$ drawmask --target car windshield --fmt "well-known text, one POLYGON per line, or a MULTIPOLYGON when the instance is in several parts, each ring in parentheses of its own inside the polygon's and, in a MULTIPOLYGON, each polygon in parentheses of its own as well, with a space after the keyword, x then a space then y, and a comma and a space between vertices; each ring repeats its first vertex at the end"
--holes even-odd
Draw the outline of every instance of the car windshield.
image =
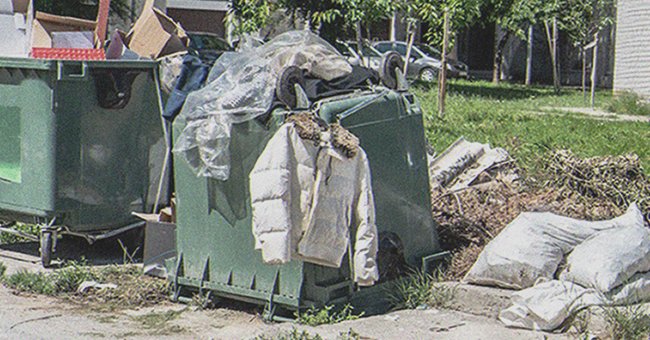
MULTIPOLYGON (((364 56, 371 57, 377 57, 381 56, 381 53, 374 48, 370 46, 364 44, 362 53, 363 51, 364 56)), ((353 42, 349 43, 348 43, 350 47, 356 51, 357 51, 357 43, 353 42)))
POLYGON ((188 33, 190 40, 190 48, 197 50, 206 50, 227 51, 231 49, 230 45, 223 39, 217 36, 209 34, 203 33, 188 33))
POLYGON ((440 53, 441 52, 436 49, 428 45, 422 44, 417 44, 416 46, 423 52, 428 55, 428 56, 439 60, 442 58, 440 53))

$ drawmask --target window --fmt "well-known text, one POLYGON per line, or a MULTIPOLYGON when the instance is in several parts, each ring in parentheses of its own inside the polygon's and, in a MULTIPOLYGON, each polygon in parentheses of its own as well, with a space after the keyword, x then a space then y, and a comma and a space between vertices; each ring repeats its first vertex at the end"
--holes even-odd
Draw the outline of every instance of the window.
POLYGON ((384 53, 391 50, 391 48, 390 43, 380 43, 375 46, 375 47, 377 50, 383 53, 384 53))

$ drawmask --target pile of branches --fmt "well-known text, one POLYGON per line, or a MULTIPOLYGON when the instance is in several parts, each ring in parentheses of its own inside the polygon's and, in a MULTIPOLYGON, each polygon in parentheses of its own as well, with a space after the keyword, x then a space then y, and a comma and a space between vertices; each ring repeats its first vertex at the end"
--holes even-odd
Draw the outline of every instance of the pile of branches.
POLYGON ((497 235, 515 218, 522 212, 535 211, 543 211, 584 220, 598 220, 609 219, 623 214, 630 203, 637 202, 648 219, 650 199, 650 185, 637 156, 632 155, 581 159, 566 151, 553 151, 545 159, 548 173, 543 175, 543 181, 525 177, 513 182, 495 180, 489 183, 470 187, 458 192, 447 192, 443 190, 437 190, 432 193, 432 209, 434 218, 438 224, 438 231, 441 247, 453 253, 445 277, 451 280, 460 280, 471 267, 486 244, 497 235))
POLYGON ((576 156, 569 150, 557 150, 548 154, 545 160, 546 179, 545 184, 559 189, 563 192, 576 193, 583 197, 609 201, 619 207, 624 208, 630 204, 636 202, 644 213, 648 222, 650 215, 650 182, 641 165, 639 157, 635 154, 586 158, 580 158, 576 156))

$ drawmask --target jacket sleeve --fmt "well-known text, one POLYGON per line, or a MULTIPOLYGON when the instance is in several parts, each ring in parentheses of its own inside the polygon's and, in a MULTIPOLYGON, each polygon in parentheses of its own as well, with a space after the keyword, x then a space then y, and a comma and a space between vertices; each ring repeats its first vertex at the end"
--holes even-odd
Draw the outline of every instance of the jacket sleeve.
POLYGON ((283 125, 270 140, 256 162, 249 176, 253 223, 252 230, 255 240, 255 249, 262 251, 263 261, 269 264, 280 264, 289 262, 291 255, 291 216, 290 212, 291 190, 290 168, 292 153, 289 135, 290 125, 283 125))
POLYGON ((357 224, 357 228, 353 261, 354 267, 354 280, 361 286, 369 286, 374 284, 379 278, 378 268, 376 258, 378 248, 377 231, 375 220, 375 209, 371 183, 371 176, 368 161, 364 151, 360 150, 358 157, 359 159, 357 187, 357 199, 355 209, 355 219, 357 224))

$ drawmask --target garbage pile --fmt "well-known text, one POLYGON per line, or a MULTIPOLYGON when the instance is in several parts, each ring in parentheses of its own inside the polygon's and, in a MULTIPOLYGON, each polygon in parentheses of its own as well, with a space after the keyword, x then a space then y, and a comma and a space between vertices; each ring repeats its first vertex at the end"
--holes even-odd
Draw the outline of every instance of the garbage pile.
POLYGON ((547 177, 546 184, 558 188, 564 193, 575 193, 582 197, 609 201, 620 207, 624 207, 633 202, 638 202, 641 210, 645 212, 646 221, 650 221, 650 181, 642 169, 639 156, 632 154, 616 156, 595 157, 583 159, 576 156, 569 150, 555 150, 548 155, 545 162, 547 177))
POLYGON ((643 215, 634 202, 622 216, 609 220, 591 222, 574 219, 549 213, 522 213, 485 247, 463 281, 469 283, 522 290, 513 294, 511 306, 500 313, 499 319, 508 326, 542 330, 554 330, 573 314, 590 306, 631 304, 650 300, 650 229, 644 223, 643 215))
POLYGON ((153 6, 153 1, 146 1, 143 11, 131 30, 127 33, 117 30, 112 33, 107 47, 106 42, 110 0, 100 0, 96 20, 88 20, 35 11, 31 0, 0 0, 0 31, 4 33, 0 40, 0 56, 24 58, 70 60, 145 59, 156 59, 186 50, 189 43, 189 39, 183 28, 162 12, 153 6))
MULTIPOLYGON (((437 186, 432 182, 432 210, 434 218, 439 226, 440 243, 443 249, 452 251, 453 255, 447 273, 447 279, 454 280, 462 279, 476 260, 486 244, 502 231, 506 224, 513 220, 522 212, 550 212, 569 217, 587 220, 599 220, 611 218, 622 214, 631 202, 637 201, 647 221, 649 210, 647 203, 650 199, 650 195, 641 190, 638 196, 629 196, 628 201, 605 199, 601 196, 584 195, 574 187, 562 184, 558 177, 573 178, 569 173, 560 171, 557 163, 547 160, 547 167, 554 167, 557 171, 552 171, 542 180, 514 175, 522 173, 513 160, 489 168, 480 174, 477 179, 464 189, 455 191, 450 189, 455 183, 451 182, 446 186, 437 186)), ((638 156, 628 156, 593 158, 583 160, 574 156, 573 161, 582 164, 584 171, 589 168, 592 174, 600 174, 592 180, 598 182, 604 176, 610 177, 601 181, 624 181, 631 180, 636 183, 625 188, 647 187, 648 181, 638 161, 638 156), (619 163, 620 169, 617 173, 613 171, 613 163, 619 163)), ((556 157, 560 152, 552 152, 546 159, 568 159, 556 157)), ((442 155, 456 152, 444 151, 442 155)), ((577 170, 581 167, 571 165, 577 170)))

